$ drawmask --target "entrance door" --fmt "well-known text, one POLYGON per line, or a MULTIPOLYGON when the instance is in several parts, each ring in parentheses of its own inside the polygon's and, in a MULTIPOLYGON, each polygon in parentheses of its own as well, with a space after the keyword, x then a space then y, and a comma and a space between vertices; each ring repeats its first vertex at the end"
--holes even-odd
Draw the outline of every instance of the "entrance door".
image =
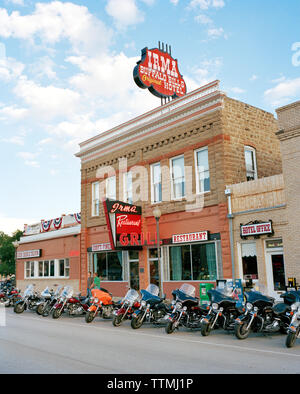
POLYGON ((129 251, 128 253, 129 267, 129 287, 132 289, 139 290, 139 255, 138 251, 129 251))
POLYGON ((268 257, 267 260, 267 271, 268 291, 269 295, 278 299, 281 293, 285 291, 285 287, 286 283, 285 277, 284 258, 283 251, 274 251, 266 253, 268 257))

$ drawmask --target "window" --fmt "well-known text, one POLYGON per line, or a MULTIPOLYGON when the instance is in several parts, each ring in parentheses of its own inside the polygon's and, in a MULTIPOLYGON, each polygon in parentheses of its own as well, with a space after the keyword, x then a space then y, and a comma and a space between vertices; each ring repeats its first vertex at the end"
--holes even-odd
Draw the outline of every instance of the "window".
POLYGON ((152 203, 157 203, 162 201, 162 192, 161 173, 161 168, 160 163, 156 163, 152 165, 151 166, 151 199, 152 203))
POLYGON ((117 252, 112 252, 94 253, 94 272, 97 272, 101 280, 108 281, 123 281, 123 271, 122 252, 121 251, 117 252))
POLYGON ((39 277, 54 277, 55 275, 55 264, 54 260, 50 260, 52 261, 39 261, 38 264, 38 273, 39 277))
POLYGON ((205 243, 203 244, 190 244, 179 246, 173 246, 169 247, 169 264, 170 280, 217 280, 217 265, 216 258, 215 243, 205 243))
POLYGON ((257 259, 256 250, 256 243, 254 242, 252 243, 245 243, 241 244, 242 261, 243 271, 243 279, 247 280, 252 279, 258 279, 257 259))
POLYGON ((99 194, 99 182, 96 182, 92 183, 92 216, 99 216, 99 201, 100 203, 99 194))
POLYGON ((66 259, 60 259, 59 262, 58 271, 59 269, 59 276, 62 277, 69 277, 69 272, 70 268, 69 264, 69 260, 68 258, 66 259))
POLYGON ((27 261, 25 264, 25 278, 29 278, 34 277, 35 273, 34 271, 35 263, 34 261, 30 262, 31 261, 27 261))
POLYGON ((210 176, 209 172, 208 151, 208 147, 195 151, 196 173, 196 192, 197 194, 210 191, 210 176))
POLYGON ((132 178, 132 174, 130 171, 125 174, 124 175, 124 202, 131 204, 133 203, 133 191, 132 178))
MULTIPOLYGON (((149 271, 150 283, 153 284, 157 285, 159 288, 159 271, 158 256, 158 252, 157 248, 152 248, 148 250, 149 256, 148 260, 149 264, 149 271)), ((161 255, 161 250, 160 253, 161 255)))
POLYGON ((116 176, 113 176, 106 179, 106 197, 113 200, 116 200, 116 176))
POLYGON ((184 164, 184 156, 182 156, 171 159, 170 163, 171 165, 171 187, 172 199, 180 199, 184 197, 185 195, 185 185, 184 164))
POLYGON ((257 179, 257 171, 256 158, 256 154, 255 149, 249 146, 245 146, 244 150, 245 156, 246 171, 246 175, 247 181, 249 181, 257 179))

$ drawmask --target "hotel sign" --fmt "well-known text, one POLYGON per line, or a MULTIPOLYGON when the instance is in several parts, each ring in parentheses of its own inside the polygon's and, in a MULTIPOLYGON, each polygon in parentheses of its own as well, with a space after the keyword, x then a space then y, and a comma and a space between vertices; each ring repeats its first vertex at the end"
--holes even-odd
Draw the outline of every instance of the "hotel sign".
POLYGON ((37 249, 39 250, 30 250, 17 252, 17 259, 23 259, 32 258, 41 257, 41 249, 37 249))
POLYGON ((184 96, 186 93, 186 85, 182 76, 179 72, 177 60, 173 59, 170 54, 157 48, 153 49, 143 48, 142 53, 141 60, 137 62, 137 64, 134 69, 133 74, 134 80, 139 87, 145 89, 149 89, 150 92, 157 97, 162 98, 172 97, 173 98, 184 96))
POLYGON ((256 236, 258 236, 266 234, 273 234, 272 220, 268 222, 264 222, 260 223, 256 222, 250 223, 246 225, 241 225, 240 227, 241 237, 256 236))
POLYGON ((207 241, 208 239, 208 231, 200 231, 202 232, 189 233, 185 234, 181 234, 173 235, 172 238, 172 242, 173 244, 180 243, 187 243, 192 242, 207 241))

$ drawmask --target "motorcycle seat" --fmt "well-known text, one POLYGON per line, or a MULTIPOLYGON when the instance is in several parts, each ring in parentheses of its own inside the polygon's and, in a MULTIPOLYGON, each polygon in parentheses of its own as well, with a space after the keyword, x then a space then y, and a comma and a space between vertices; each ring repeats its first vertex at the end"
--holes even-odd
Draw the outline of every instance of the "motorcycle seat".
POLYGON ((291 310, 290 306, 284 303, 279 303, 275 305, 274 304, 273 308, 272 308, 275 315, 279 315, 287 312, 291 310))

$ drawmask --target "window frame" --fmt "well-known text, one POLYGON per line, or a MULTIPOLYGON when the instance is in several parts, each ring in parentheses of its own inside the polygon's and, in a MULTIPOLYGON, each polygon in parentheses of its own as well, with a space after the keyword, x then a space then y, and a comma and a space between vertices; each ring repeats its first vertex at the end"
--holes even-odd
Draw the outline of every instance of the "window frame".
POLYGON ((246 180, 248 181, 254 180, 258 179, 257 169, 257 165, 256 150, 254 147, 247 145, 245 145, 244 148, 244 155, 246 174, 246 180), (248 151, 252 153, 253 155, 253 167, 254 169, 250 171, 253 171, 253 179, 250 179, 248 180, 248 175, 249 171, 247 168, 246 155, 246 151, 248 151))
POLYGON ((194 150, 195 169, 196 189, 196 195, 208 193, 211 191, 211 184, 209 160, 209 157, 208 157, 207 158, 208 170, 204 171, 200 172, 202 173, 204 173, 208 172, 209 176, 209 190, 200 191, 200 180, 198 168, 198 153, 202 151, 207 151, 207 156, 208 156, 208 150, 208 146, 207 146, 194 150))
POLYGON ((162 202, 162 178, 161 163, 159 162, 155 162, 157 163, 152 163, 150 166, 150 173, 151 191, 151 204, 158 204, 162 202), (154 167, 159 165, 160 173, 160 182, 158 183, 154 183, 154 167), (160 185, 160 193, 161 197, 157 202, 155 199, 155 187, 156 185, 160 185))
POLYGON ((178 158, 183 158, 183 163, 185 163, 185 161, 184 154, 180 154, 182 155, 175 156, 169 159, 170 174, 171 188, 171 200, 178 201, 180 201, 186 198, 185 172, 185 165, 183 165, 183 177, 182 175, 184 186, 184 195, 177 197, 174 196, 174 187, 173 170, 174 166, 173 165, 173 160, 180 159, 178 158))
POLYGON ((117 182, 116 175, 112 175, 114 176, 107 177, 105 181, 106 193, 106 198, 110 199, 111 200, 116 200, 117 188, 116 190, 117 182), (114 195, 112 196, 110 196, 108 192, 109 192, 109 186, 110 182, 114 179, 114 195))
POLYGON ((96 217, 99 216, 100 212, 100 185, 99 181, 97 181, 92 183, 92 206, 91 215, 92 217, 96 217), (98 193, 98 198, 95 198, 95 188, 96 186, 98 190, 97 195, 98 193))

